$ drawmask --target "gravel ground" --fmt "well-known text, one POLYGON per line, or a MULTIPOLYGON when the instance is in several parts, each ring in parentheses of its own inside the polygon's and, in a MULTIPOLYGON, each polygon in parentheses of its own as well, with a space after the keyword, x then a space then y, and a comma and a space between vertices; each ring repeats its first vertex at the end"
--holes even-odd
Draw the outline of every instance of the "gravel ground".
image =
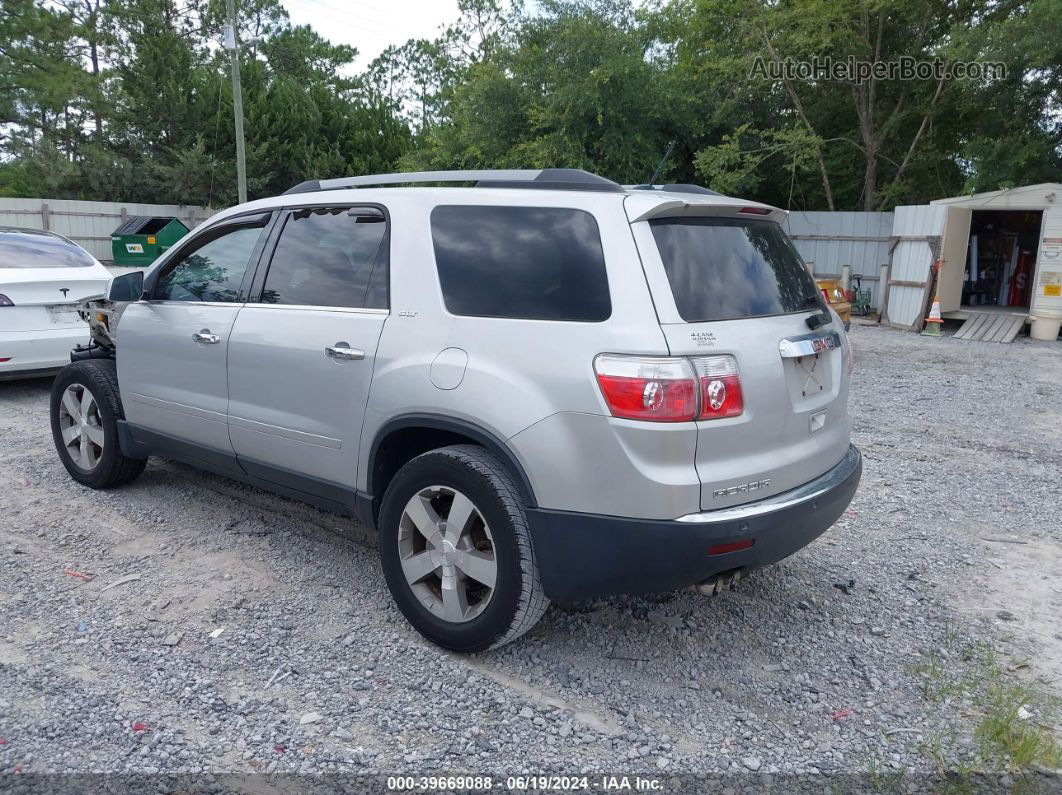
POLYGON ((925 702, 920 668, 930 659, 957 666, 957 640, 986 640, 1006 659, 1030 659, 1028 674, 1058 684, 1062 639, 1055 621, 1061 607, 1062 538, 1057 507, 1062 456, 1062 372, 1059 346, 1022 340, 1010 346, 931 339, 858 325, 851 332, 857 359, 851 406, 855 440, 866 458, 862 485, 847 515, 814 545, 713 599, 687 592, 648 598, 610 598, 552 610, 525 639, 496 652, 461 658, 428 645, 406 625, 387 594, 371 538, 350 521, 174 463, 153 459, 140 480, 111 492, 92 492, 70 481, 54 453, 47 424, 47 380, 0 384, 0 771, 374 772, 623 772, 662 776, 691 773, 765 774, 932 770, 925 744, 944 733, 957 738, 946 753, 955 765, 970 753, 969 716, 961 705, 925 702))

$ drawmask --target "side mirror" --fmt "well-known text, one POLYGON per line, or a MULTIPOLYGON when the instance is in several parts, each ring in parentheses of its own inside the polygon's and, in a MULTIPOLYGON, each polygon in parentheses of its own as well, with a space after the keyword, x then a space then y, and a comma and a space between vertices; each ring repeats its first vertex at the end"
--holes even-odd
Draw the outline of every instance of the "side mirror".
POLYGON ((144 272, 139 270, 114 277, 111 281, 107 296, 108 300, 114 302, 124 302, 137 301, 142 298, 144 290, 144 272))

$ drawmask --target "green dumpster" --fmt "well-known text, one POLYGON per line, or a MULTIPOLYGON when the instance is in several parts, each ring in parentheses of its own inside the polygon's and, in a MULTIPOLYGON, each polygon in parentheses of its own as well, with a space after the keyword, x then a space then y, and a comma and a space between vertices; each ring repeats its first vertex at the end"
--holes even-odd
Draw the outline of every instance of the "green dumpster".
POLYGON ((149 266, 159 256, 190 230, 176 217, 133 216, 129 218, 111 233, 112 249, 112 257, 115 265, 128 266, 149 266))

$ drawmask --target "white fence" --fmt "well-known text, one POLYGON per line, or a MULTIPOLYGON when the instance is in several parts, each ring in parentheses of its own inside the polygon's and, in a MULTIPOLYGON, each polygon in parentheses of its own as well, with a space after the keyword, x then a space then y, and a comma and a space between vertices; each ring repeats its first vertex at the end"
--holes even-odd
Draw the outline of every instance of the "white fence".
POLYGON ((178 218, 191 229, 214 213, 212 209, 188 205, 166 205, 25 198, 0 198, 0 226, 7 226, 49 230, 65 236, 83 247, 99 260, 108 262, 112 260, 110 233, 131 216, 162 216, 178 218))
POLYGON ((791 212, 785 225, 803 259, 812 263, 815 275, 840 277, 842 265, 852 265, 852 275, 862 275, 862 288, 871 290, 871 305, 880 308, 879 299, 881 292, 878 284, 881 266, 889 263, 890 237, 893 233, 893 212, 824 212, 791 212))

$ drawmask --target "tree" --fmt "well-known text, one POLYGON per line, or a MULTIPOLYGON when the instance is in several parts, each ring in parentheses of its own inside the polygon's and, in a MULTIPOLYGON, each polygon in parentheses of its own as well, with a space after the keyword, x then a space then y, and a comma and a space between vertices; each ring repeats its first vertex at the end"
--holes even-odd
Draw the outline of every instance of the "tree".
POLYGON ((20 154, 39 141, 53 142, 69 155, 77 137, 78 114, 70 111, 79 93, 81 72, 69 43, 74 33, 74 21, 63 10, 44 6, 30 0, 3 0, 0 4, 0 132, 0 141, 8 152, 20 154))
POLYGON ((955 52, 965 60, 985 60, 1006 64, 1007 75, 994 80, 963 82, 951 97, 943 115, 951 121, 944 130, 945 140, 935 141, 929 149, 947 153, 948 160, 961 165, 964 192, 978 192, 1062 179, 1062 115, 1059 111, 1059 101, 1062 96, 1062 39, 1057 34, 1058 21, 1062 18, 1062 0, 1034 0, 1028 3, 1004 5, 987 23, 968 30, 955 43, 955 52))
MULTIPOLYGON (((2 33, 10 44, 0 47, 9 84, 0 91, 0 106, 13 133, 0 151, 16 161, 0 167, 0 191, 25 195, 201 204, 227 203, 236 200, 231 96, 227 59, 218 46, 224 20, 224 0, 66 0, 62 8, 45 7, 40 0, 3 0, 2 33)), ((293 27, 278 0, 243 0, 236 8, 243 39, 262 37, 241 51, 248 147, 249 185, 252 195, 275 194, 303 179, 390 168, 411 144, 409 129, 386 100, 350 68, 357 53, 352 47, 332 45, 308 27, 293 27)))
MULTIPOLYGON (((789 208, 882 209, 960 192, 1057 179, 1062 171, 1062 46, 1056 32, 1062 0, 657 0, 541 0, 528 12, 519 0, 459 0, 459 18, 433 38, 394 43, 361 74, 354 73, 355 49, 332 44, 311 28, 293 26, 280 0, 238 0, 250 194, 279 193, 302 179, 394 169, 570 166, 589 169, 622 182, 645 181, 672 140, 675 146, 660 181, 696 182, 789 208), (817 58, 843 63, 999 61, 1008 72, 963 81, 950 74, 915 81, 880 75, 819 77, 766 73, 755 65, 817 58)), ((0 194, 218 204, 236 200, 229 60, 220 48, 225 0, 0 0, 0 194)))
POLYGON ((651 58, 651 42, 630 1, 614 0, 590 4, 549 0, 540 5, 540 14, 522 19, 511 41, 494 43, 489 57, 470 64, 464 81, 455 90, 442 124, 421 139, 418 148, 403 161, 409 167, 577 167, 594 169, 607 176, 626 182, 645 181, 661 158, 673 129, 672 112, 674 101, 667 72, 651 58))

